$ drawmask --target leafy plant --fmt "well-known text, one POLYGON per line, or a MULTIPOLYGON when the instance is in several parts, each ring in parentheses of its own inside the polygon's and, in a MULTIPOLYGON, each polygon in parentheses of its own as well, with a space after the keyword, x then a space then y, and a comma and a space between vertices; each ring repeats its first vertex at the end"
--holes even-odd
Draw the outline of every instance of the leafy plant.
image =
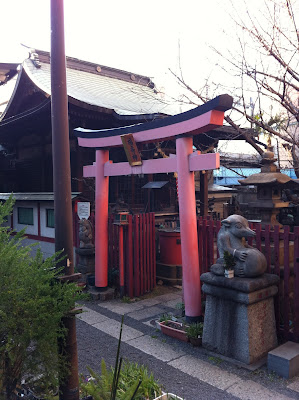
POLYGON ((233 270, 236 263, 235 262, 234 256, 227 251, 224 251, 224 260, 225 266, 224 264, 225 269, 229 270, 233 270))
POLYGON ((181 316, 184 317, 185 315, 185 304, 182 302, 178 303, 175 305, 175 308, 181 311, 181 316))
POLYGON ((91 376, 86 382, 81 376, 80 388, 83 395, 88 396, 92 396, 94 400, 141 400, 152 399, 162 393, 159 385, 155 380, 151 372, 150 375, 146 367, 125 360, 122 365, 122 359, 120 356, 120 351, 123 322, 123 317, 122 319, 115 364, 114 368, 107 369, 105 362, 102 358, 101 367, 101 374, 95 373, 91 368, 87 367, 87 368, 91 376))
POLYGON ((198 338, 199 336, 201 337, 203 333, 203 323, 201 322, 196 322, 198 323, 193 323, 186 327, 186 332, 188 337, 191 338, 198 338))
POLYGON ((26 376, 27 383, 36 376, 41 376, 40 380, 43 384, 46 395, 51 387, 58 387, 58 369, 68 373, 69 367, 64 357, 58 353, 57 339, 64 340, 66 332, 61 323, 61 319, 73 308, 79 288, 74 284, 62 284, 57 278, 61 271, 55 268, 57 254, 45 260, 39 250, 34 258, 31 254, 32 246, 23 246, 24 232, 11 232, 7 226, 3 226, 6 217, 11 213, 14 202, 11 196, 7 202, 0 205, 0 343, 0 394, 6 400, 14 398, 14 392, 17 386, 21 384, 22 378, 26 376))
POLYGON ((131 303, 131 298, 128 296, 123 296, 121 300, 123 303, 131 303))
POLYGON ((172 320, 173 316, 170 314, 165 313, 163 314, 159 317, 159 322, 164 322, 168 320, 172 320))

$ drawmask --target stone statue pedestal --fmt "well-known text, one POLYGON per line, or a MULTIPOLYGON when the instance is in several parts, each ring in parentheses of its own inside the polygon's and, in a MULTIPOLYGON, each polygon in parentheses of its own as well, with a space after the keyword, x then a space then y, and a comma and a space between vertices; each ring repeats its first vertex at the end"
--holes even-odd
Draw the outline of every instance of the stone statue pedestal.
POLYGON ((95 247, 91 247, 89 248, 76 248, 76 254, 78 254, 79 258, 77 265, 76 266, 79 273, 86 274, 90 273, 94 274, 95 272, 95 247))
POLYGON ((202 289, 206 295, 206 304, 202 345, 205 348, 247 364, 253 363, 262 358, 271 350, 277 346, 277 340, 273 297, 278 291, 277 285, 279 281, 279 277, 275 275, 265 274, 257 278, 237 278, 229 279, 209 272, 201 275, 201 280, 204 284, 202 289))

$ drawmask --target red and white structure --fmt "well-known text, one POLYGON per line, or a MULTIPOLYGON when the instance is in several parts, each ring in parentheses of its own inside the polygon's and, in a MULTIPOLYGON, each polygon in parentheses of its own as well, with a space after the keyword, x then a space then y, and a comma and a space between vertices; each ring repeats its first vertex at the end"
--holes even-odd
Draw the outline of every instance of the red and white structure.
POLYGON ((79 145, 85 147, 93 147, 96 151, 96 160, 92 165, 84 167, 84 177, 95 177, 96 181, 95 208, 95 283, 98 288, 107 288, 108 280, 108 182, 109 176, 177 172, 178 178, 179 206, 181 237, 184 300, 186 317, 190 321, 196 321, 201 314, 200 277, 200 270, 198 254, 195 192, 194 171, 210 170, 220 167, 220 158, 218 153, 202 154, 193 151, 193 135, 204 133, 223 125, 224 112, 232 107, 232 97, 228 95, 221 95, 201 106, 187 112, 142 124, 107 130, 89 130, 78 127, 75 131, 79 145), (131 166, 128 162, 114 163, 109 161, 109 148, 122 145, 121 135, 132 134, 136 143, 144 143, 176 139, 176 155, 169 158, 146 160, 139 166, 131 166))

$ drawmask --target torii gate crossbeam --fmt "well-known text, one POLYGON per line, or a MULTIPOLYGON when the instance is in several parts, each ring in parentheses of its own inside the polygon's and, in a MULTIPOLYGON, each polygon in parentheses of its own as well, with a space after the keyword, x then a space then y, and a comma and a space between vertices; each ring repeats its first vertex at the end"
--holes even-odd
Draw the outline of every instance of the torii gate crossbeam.
POLYGON ((107 287, 108 281, 108 180, 110 176, 172 172, 178 172, 178 184, 181 238, 183 281, 186 320, 190 322, 198 320, 201 315, 200 269, 198 253, 196 209, 194 171, 208 170, 220 167, 220 161, 219 154, 215 153, 201 155, 199 152, 193 152, 193 136, 223 125, 224 112, 232 107, 232 97, 228 95, 221 95, 205 104, 190 111, 162 119, 140 124, 120 128, 96 131, 79 128, 75 129, 79 145, 85 147, 92 147, 96 149, 96 160, 93 165, 84 167, 83 177, 96 177, 95 214, 95 282, 97 287, 102 288, 107 287), (142 143, 160 141, 170 139, 176 139, 176 155, 167 159, 144 160, 142 166, 132 166, 128 163, 110 163, 108 148, 122 145, 121 135, 132 134, 136 142, 142 143))

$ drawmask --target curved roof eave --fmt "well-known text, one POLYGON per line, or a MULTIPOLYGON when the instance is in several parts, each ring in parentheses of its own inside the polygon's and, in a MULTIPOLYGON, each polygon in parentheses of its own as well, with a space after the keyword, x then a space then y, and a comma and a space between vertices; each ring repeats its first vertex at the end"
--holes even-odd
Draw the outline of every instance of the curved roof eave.
MULTIPOLYGON (((67 68, 67 91, 69 99, 73 99, 91 107, 98 107, 109 110, 112 110, 119 119, 152 119, 157 116, 170 115, 174 114, 169 105, 162 100, 151 87, 139 85, 118 79, 99 75, 91 74, 85 71, 76 70, 71 68, 67 68)), ((42 61, 38 69, 29 58, 23 62, 24 70, 33 83, 42 91, 47 95, 51 95, 50 64, 42 61)))
POLYGON ((21 78, 21 77, 23 73, 23 68, 21 64, 20 66, 20 70, 18 71, 18 75, 16 83, 11 96, 5 108, 0 117, 0 123, 4 119, 10 107, 13 102, 19 85, 21 78))

